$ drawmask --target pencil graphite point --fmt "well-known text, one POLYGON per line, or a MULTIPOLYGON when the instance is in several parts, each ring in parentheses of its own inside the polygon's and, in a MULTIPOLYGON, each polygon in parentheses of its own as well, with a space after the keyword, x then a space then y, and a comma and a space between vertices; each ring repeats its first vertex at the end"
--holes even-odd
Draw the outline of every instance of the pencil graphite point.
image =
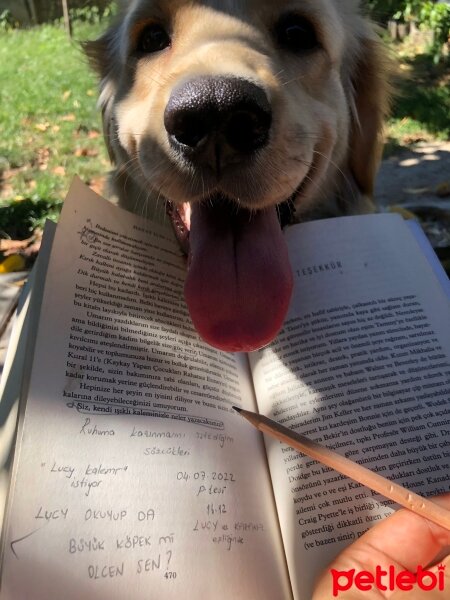
POLYGON ((242 411, 243 410, 235 406, 232 406, 232 407, 236 412, 241 413, 242 411))

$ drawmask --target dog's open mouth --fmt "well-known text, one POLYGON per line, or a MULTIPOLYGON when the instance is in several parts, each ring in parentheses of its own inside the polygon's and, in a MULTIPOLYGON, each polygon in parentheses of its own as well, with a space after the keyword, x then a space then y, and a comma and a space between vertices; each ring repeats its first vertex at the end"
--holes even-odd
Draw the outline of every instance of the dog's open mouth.
POLYGON ((219 195, 215 195, 207 200, 190 205, 186 203, 176 208, 169 202, 168 209, 178 240, 188 256, 188 272, 185 285, 185 297, 194 326, 205 341, 216 348, 231 352, 256 350, 268 344, 277 334, 283 323, 291 298, 293 279, 286 246, 280 224, 287 220, 290 214, 289 200, 284 205, 251 212, 239 208, 219 195))

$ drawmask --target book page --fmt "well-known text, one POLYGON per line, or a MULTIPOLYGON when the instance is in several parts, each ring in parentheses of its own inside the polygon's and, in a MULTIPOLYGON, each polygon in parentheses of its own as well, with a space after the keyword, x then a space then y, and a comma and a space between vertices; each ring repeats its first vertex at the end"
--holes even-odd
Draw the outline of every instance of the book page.
POLYGON ((4 511, 11 482, 13 477, 12 470, 12 458, 14 454, 18 421, 21 422, 23 415, 23 405, 19 406, 19 401, 22 391, 28 383, 24 374, 31 364, 35 336, 42 298, 45 276, 56 226, 53 222, 47 221, 45 225, 45 237, 42 242, 38 257, 21 292, 14 319, 14 323, 8 345, 7 353, 0 383, 0 420, 3 425, 0 429, 0 464, 1 470, 0 483, 0 530, 3 534, 4 511))
MULTIPOLYGON (((273 346, 250 356, 259 411, 422 495, 436 494, 450 490, 450 305, 435 274, 428 264, 406 224, 397 215, 371 215, 297 225, 286 232, 296 281, 293 301, 284 327, 273 346)), ((340 550, 393 510, 392 503, 355 482, 271 439, 265 441, 295 599, 309 600, 314 579, 340 550)))
POLYGON ((221 354, 200 341, 191 325, 182 295, 185 265, 170 231, 110 205, 77 181, 73 186, 57 228, 44 295, 6 540, 1 595, 2 600, 34 599, 95 600, 209 598, 260 598, 285 600, 291 596, 262 440, 231 408, 233 404, 255 408, 246 357, 221 354))

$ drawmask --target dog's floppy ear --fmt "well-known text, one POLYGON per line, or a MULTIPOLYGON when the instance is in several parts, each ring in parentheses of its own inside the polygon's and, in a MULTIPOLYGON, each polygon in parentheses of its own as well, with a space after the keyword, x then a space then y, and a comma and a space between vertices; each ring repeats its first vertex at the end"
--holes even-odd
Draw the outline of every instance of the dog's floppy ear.
POLYGON ((348 167, 358 188, 364 196, 372 197, 374 182, 381 157, 383 142, 383 126, 390 107, 390 91, 389 74, 391 70, 391 62, 383 43, 368 25, 367 34, 360 38, 355 64, 350 75, 353 97, 351 101, 352 120, 349 145, 348 167))
POLYGON ((116 24, 111 25, 109 29, 97 40, 83 42, 82 47, 89 61, 90 66, 96 71, 102 80, 110 76, 116 62, 114 59, 115 55, 118 50, 118 46, 120 39, 120 23, 116 21, 116 24))
POLYGON ((119 74, 119 53, 118 44, 120 39, 119 24, 113 25, 97 40, 84 42, 82 46, 91 67, 96 71, 100 78, 100 89, 99 104, 102 110, 103 130, 106 144, 111 161, 114 163, 115 159, 113 148, 113 141, 116 135, 113 112, 114 98, 117 90, 119 74))

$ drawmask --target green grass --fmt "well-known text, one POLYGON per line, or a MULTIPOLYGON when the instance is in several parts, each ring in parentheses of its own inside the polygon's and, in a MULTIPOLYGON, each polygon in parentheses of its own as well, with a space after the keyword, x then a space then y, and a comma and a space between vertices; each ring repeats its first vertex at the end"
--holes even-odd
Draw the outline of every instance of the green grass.
POLYGON ((400 67, 400 75, 396 83, 396 92, 393 105, 392 117, 389 122, 387 132, 387 143, 385 151, 385 156, 391 154, 418 141, 431 139, 444 140, 450 139, 450 61, 443 59, 438 65, 434 64, 432 55, 424 53, 417 53, 406 43, 396 49, 400 67))
POLYGON ((59 201, 63 199, 73 176, 78 173, 87 183, 105 174, 109 165, 101 135, 101 123, 98 109, 96 108, 97 84, 94 74, 90 72, 77 40, 91 39, 100 33, 99 26, 84 24, 75 26, 74 39, 71 43, 61 25, 48 25, 27 30, 14 30, 0 33, 0 128, 2 132, 0 142, 0 170, 2 177, 0 188, 0 199, 5 202, 30 198, 34 201, 59 201))

